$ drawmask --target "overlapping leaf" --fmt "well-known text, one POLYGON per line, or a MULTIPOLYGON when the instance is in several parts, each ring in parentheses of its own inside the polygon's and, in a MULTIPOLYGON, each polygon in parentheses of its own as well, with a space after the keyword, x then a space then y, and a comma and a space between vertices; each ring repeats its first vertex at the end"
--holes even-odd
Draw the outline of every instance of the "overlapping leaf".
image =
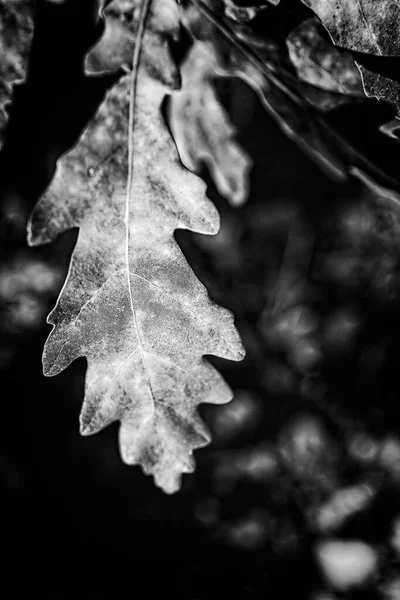
POLYGON ((316 18, 311 18, 303 22, 290 33, 286 41, 290 58, 301 80, 323 90, 352 98, 365 98, 360 75, 351 56, 348 52, 341 52, 332 44, 324 38, 321 31, 322 27, 316 18))
POLYGON ((400 3, 396 0, 301 0, 315 12, 329 33, 333 41, 337 45, 354 51, 373 54, 381 56, 399 56, 400 16, 400 3))
POLYGON ((43 244, 69 228, 79 226, 79 234, 68 277, 58 301, 48 320, 54 326, 45 347, 43 359, 45 374, 54 376, 80 356, 86 356, 88 363, 85 398, 80 419, 82 434, 93 434, 113 421, 120 420, 120 447, 123 460, 130 464, 140 464, 145 472, 153 475, 157 484, 170 494, 178 489, 181 473, 193 471, 193 450, 209 442, 209 433, 196 411, 200 402, 222 403, 230 400, 231 392, 216 370, 202 357, 207 353, 235 360, 243 358, 243 350, 230 312, 212 303, 205 289, 192 272, 173 236, 174 230, 180 228, 207 234, 217 233, 219 225, 217 212, 205 195, 204 183, 181 165, 175 146, 162 117, 161 108, 165 95, 178 86, 178 72, 169 50, 169 43, 177 37, 179 29, 178 7, 174 0, 153 0, 147 16, 148 2, 118 0, 110 5, 106 35, 87 59, 90 71, 106 71, 120 66, 133 71, 123 76, 108 94, 76 148, 60 161, 55 178, 34 213, 30 231, 30 244, 43 244))
MULTIPOLYGON (((323 0, 301 0, 317 14, 335 44, 342 47, 356 52, 365 53, 381 57, 400 57, 400 3, 396 0, 337 0, 330 2, 323 0)), ((365 92, 367 96, 386 101, 392 104, 400 114, 400 86, 398 82, 382 75, 371 71, 356 61, 362 77, 365 92)))
POLYGON ((213 85, 212 77, 216 75, 217 68, 212 46, 206 42, 196 41, 188 53, 181 69, 182 75, 182 89, 171 97, 169 112, 170 126, 183 163, 192 171, 198 171, 204 161, 209 168, 219 193, 227 198, 232 205, 242 205, 247 199, 249 191, 249 170, 251 166, 251 159, 235 140, 235 129, 219 100, 213 85))
POLYGON ((253 89, 258 95, 263 106, 286 134, 326 172, 334 179, 342 180, 348 175, 338 154, 332 151, 330 143, 326 141, 324 129, 318 121, 318 117, 310 111, 311 102, 304 102, 304 98, 298 91, 299 83, 287 58, 273 41, 255 34, 251 29, 241 24, 232 22, 227 23, 218 11, 218 7, 213 0, 193 0, 185 10, 184 19, 186 25, 198 40, 210 39, 212 42, 219 71, 225 75, 238 77, 253 89), (204 25, 204 20, 208 23, 208 27, 204 25))

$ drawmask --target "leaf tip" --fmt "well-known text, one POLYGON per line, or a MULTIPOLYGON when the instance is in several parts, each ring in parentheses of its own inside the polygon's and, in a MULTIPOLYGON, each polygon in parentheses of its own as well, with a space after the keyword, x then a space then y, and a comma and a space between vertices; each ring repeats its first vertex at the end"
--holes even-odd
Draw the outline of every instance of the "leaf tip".
POLYGON ((44 376, 48 377, 52 377, 58 374, 60 370, 53 364, 54 365, 49 365, 43 360, 42 366, 43 374, 44 376))
POLYGON ((42 361, 42 368, 44 376, 48 377, 52 377, 60 373, 64 369, 59 364, 57 357, 54 361, 52 354, 46 351, 46 345, 43 352, 42 361))
POLYGON ((82 411, 80 416, 79 423, 79 431, 80 435, 86 437, 92 435, 98 431, 98 429, 94 426, 93 421, 89 416, 83 413, 83 411, 82 411))

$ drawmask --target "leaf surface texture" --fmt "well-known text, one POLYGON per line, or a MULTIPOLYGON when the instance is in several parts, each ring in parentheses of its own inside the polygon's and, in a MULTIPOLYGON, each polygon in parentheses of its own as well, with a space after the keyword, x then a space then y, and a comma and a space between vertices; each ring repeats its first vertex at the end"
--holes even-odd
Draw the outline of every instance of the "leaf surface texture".
POLYGON ((210 440, 209 431, 196 412, 200 402, 223 403, 231 399, 231 391, 218 373, 203 357, 206 353, 239 361, 244 352, 230 312, 214 304, 188 264, 174 238, 174 231, 179 228, 214 235, 219 229, 219 214, 205 195, 205 184, 181 165, 176 148, 162 117, 161 108, 166 94, 179 86, 178 72, 168 46, 179 35, 179 9, 174 0, 152 0, 147 17, 139 2, 114 1, 106 11, 108 21, 104 37, 88 56, 87 69, 92 72, 106 72, 122 66, 127 72, 110 91, 76 147, 59 162, 55 178, 33 214, 29 236, 31 244, 44 244, 69 228, 79 226, 79 234, 67 279, 56 306, 47 320, 54 326, 45 346, 43 360, 45 375, 56 375, 79 356, 86 356, 88 363, 84 404, 80 415, 81 433, 93 434, 117 419, 121 423, 119 435, 122 459, 129 464, 140 464, 145 472, 154 475, 156 484, 170 494, 179 488, 181 474, 194 469, 193 450, 207 444, 210 440), (140 23, 144 34, 139 48, 140 23))

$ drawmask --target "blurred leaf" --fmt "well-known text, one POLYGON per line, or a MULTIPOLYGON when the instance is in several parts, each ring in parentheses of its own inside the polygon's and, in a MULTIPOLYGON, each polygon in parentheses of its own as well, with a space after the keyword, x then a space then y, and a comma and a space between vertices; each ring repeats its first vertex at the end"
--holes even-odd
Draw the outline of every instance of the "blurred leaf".
POLYGON ((0 148, 3 142, 4 131, 7 121, 7 104, 11 101, 13 90, 13 85, 17 82, 21 82, 25 79, 28 59, 28 55, 33 33, 33 22, 34 0, 20 0, 17 2, 12 2, 5 0, 0 0, 0 114, 0 148))
POLYGON ((116 53, 112 49, 112 40, 94 49, 87 63, 101 73, 121 59, 125 70, 132 68, 110 91, 75 149, 60 160, 55 178, 34 212, 30 230, 30 244, 37 245, 47 243, 60 233, 75 226, 81 228, 67 279, 57 304, 47 320, 54 326, 45 346, 43 358, 45 375, 56 375, 81 355, 87 357, 86 393, 80 419, 82 435, 93 434, 114 421, 121 420, 120 445, 123 460, 129 464, 140 464, 145 472, 153 474, 157 485, 169 494, 179 489, 181 474, 194 469, 193 450, 209 443, 209 432, 197 413, 200 402, 223 403, 231 399, 231 391, 216 370, 202 358, 205 353, 238 360, 243 357, 243 350, 230 312, 213 303, 187 263, 173 235, 177 228, 208 234, 217 233, 219 225, 218 213, 204 194, 204 183, 180 164, 175 146, 163 119, 161 109, 166 94, 177 87, 178 71, 167 46, 179 37, 179 9, 174 0, 154 0, 149 8, 149 2, 118 0, 110 5, 111 31, 118 32, 121 22, 128 30, 124 38, 129 49, 120 48, 121 36, 115 37, 116 53))
POLYGON ((397 118, 395 118, 390 121, 380 126, 379 130, 384 134, 397 141, 400 141, 400 120, 397 118))
POLYGON ((334 152, 332 144, 324 136, 323 128, 311 112, 308 104, 298 92, 292 88, 297 85, 297 79, 291 71, 292 67, 278 46, 271 40, 256 35, 253 30, 240 23, 226 20, 213 1, 193 0, 184 12, 184 21, 188 28, 197 39, 209 38, 213 45, 214 53, 221 75, 238 77, 253 89, 258 96, 263 106, 285 133, 325 171, 334 179, 343 180, 347 176, 345 167, 338 154, 334 152))
POLYGON ((252 160, 234 139, 235 129, 229 120, 229 116, 221 104, 213 85, 212 77, 216 72, 216 64, 211 45, 204 42, 196 41, 190 50, 181 68, 182 76, 182 89, 171 97, 169 108, 169 118, 172 131, 181 158, 186 167, 192 171, 199 171, 203 161, 208 165, 219 193, 227 198, 232 205, 241 205, 247 200, 249 191, 249 172, 252 160))
POLYGON ((197 40, 208 40, 212 42, 220 73, 232 77, 238 77, 254 90, 264 108, 288 137, 332 179, 340 182, 348 180, 350 165, 355 165, 387 184, 396 186, 396 182, 390 178, 368 159, 362 152, 334 130, 322 114, 322 110, 333 108, 337 102, 333 97, 321 96, 331 93, 306 84, 297 77, 292 64, 287 55, 276 41, 266 36, 261 35, 248 25, 227 19, 221 12, 220 6, 213 0, 192 0, 184 10, 184 22, 197 40))
MULTIPOLYGON (((301 0, 316 13, 336 45, 356 52, 371 54, 378 56, 400 56, 400 4, 395 0, 340 0, 336 2, 327 2, 323 0, 301 0)), ((368 97, 372 97, 389 102, 400 112, 400 90, 398 82, 371 71, 367 69, 356 61, 358 67, 362 76, 365 92, 368 97)))
POLYGON ((316 18, 312 18, 303 22, 289 34, 286 43, 288 47, 290 58, 301 80, 321 89, 352 98, 365 98, 360 75, 350 54, 339 50, 325 39, 322 26, 316 18))

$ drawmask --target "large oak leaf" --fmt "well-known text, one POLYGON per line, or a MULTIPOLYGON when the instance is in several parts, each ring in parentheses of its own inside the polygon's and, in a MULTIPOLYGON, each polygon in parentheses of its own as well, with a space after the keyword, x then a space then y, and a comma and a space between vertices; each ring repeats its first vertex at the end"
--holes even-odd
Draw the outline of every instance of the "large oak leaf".
POLYGON ((85 397, 80 419, 82 434, 93 434, 113 421, 120 420, 120 448, 124 462, 141 465, 168 494, 179 489, 180 475, 194 469, 193 450, 209 443, 209 431, 196 412, 200 402, 223 403, 231 399, 231 391, 218 373, 203 357, 207 353, 239 361, 243 356, 243 349, 230 312, 214 304, 186 261, 174 238, 174 231, 179 228, 214 235, 219 229, 218 213, 205 194, 205 184, 181 165, 176 148, 162 117, 161 108, 165 95, 178 86, 178 72, 169 50, 169 43, 178 37, 179 9, 174 0, 154 0, 147 14, 148 4, 121 0, 110 5, 105 36, 87 59, 90 71, 105 71, 121 66, 131 70, 110 91, 76 147, 59 162, 55 178, 34 212, 30 229, 30 244, 44 244, 72 226, 80 228, 67 279, 56 306, 47 320, 54 326, 45 346, 43 361, 45 375, 55 375, 80 356, 86 356, 88 363, 85 397))

